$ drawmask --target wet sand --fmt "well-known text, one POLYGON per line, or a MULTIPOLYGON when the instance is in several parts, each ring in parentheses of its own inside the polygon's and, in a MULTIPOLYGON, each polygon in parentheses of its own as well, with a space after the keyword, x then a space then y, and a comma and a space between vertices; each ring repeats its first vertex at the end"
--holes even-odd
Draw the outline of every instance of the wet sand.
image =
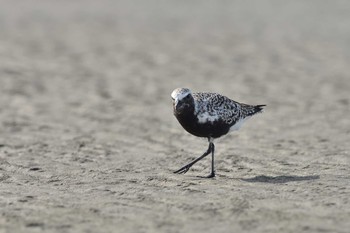
POLYGON ((347 232, 350 227, 350 99, 349 95, 350 85, 350 4, 346 1, 296 1, 290 2, 268 1, 134 1, 29 1, 1 1, 0 14, 0 232, 271 232, 347 232), (216 179, 202 179, 197 176, 210 174, 210 158, 201 161, 183 176, 171 173, 204 152, 208 141, 190 135, 184 131, 173 116, 170 92, 177 87, 188 87, 195 91, 218 92, 240 102, 252 104, 267 104, 265 112, 252 118, 238 131, 216 141, 216 179))

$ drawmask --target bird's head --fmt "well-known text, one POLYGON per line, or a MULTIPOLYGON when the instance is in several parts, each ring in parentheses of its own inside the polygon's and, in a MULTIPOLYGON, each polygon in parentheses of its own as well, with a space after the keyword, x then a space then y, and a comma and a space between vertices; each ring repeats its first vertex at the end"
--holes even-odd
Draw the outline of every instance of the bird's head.
POLYGON ((186 88, 178 88, 174 90, 171 95, 173 102, 174 112, 178 113, 182 113, 191 109, 194 108, 194 100, 191 92, 190 89, 186 88))

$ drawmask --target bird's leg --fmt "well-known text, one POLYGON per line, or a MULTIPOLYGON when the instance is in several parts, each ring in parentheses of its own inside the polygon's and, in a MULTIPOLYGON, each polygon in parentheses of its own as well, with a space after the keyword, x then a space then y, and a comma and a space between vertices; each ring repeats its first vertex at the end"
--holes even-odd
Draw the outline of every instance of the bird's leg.
POLYGON ((205 178, 211 178, 215 177, 214 161, 214 154, 215 148, 214 143, 211 142, 211 144, 212 150, 211 148, 212 157, 211 172, 212 173, 205 178))
POLYGON ((214 144, 211 142, 210 141, 209 146, 206 152, 201 156, 184 166, 179 169, 173 173, 180 174, 185 174, 194 164, 202 159, 212 152, 214 148, 214 144))

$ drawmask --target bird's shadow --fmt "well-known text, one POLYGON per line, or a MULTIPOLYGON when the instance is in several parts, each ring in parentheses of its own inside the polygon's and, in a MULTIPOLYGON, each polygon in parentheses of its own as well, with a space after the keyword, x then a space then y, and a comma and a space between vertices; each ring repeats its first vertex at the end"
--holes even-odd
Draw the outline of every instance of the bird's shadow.
POLYGON ((268 183, 284 183, 291 182, 302 181, 315 180, 320 179, 320 176, 318 175, 304 176, 271 176, 259 175, 261 176, 256 176, 252 178, 242 178, 241 180, 243 181, 255 183, 255 182, 268 183))

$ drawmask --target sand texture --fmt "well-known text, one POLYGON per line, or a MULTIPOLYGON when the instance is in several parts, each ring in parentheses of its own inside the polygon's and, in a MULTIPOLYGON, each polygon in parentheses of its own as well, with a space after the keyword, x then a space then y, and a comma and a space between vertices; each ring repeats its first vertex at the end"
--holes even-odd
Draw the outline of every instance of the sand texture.
POLYGON ((267 232, 349 232, 350 223, 350 1, 277 1, 273 0, 239 1, 107 1, 87 1, 1 0, 0 5, 0 232, 137 232, 216 232, 267 232), (243 103, 267 105, 265 112, 250 119, 240 130, 216 141, 216 179, 205 179, 197 177, 210 173, 210 157, 198 163, 186 175, 177 175, 172 172, 203 153, 208 145, 206 140, 192 136, 183 130, 173 115, 170 94, 176 87, 187 87, 195 91, 217 92, 243 103))

